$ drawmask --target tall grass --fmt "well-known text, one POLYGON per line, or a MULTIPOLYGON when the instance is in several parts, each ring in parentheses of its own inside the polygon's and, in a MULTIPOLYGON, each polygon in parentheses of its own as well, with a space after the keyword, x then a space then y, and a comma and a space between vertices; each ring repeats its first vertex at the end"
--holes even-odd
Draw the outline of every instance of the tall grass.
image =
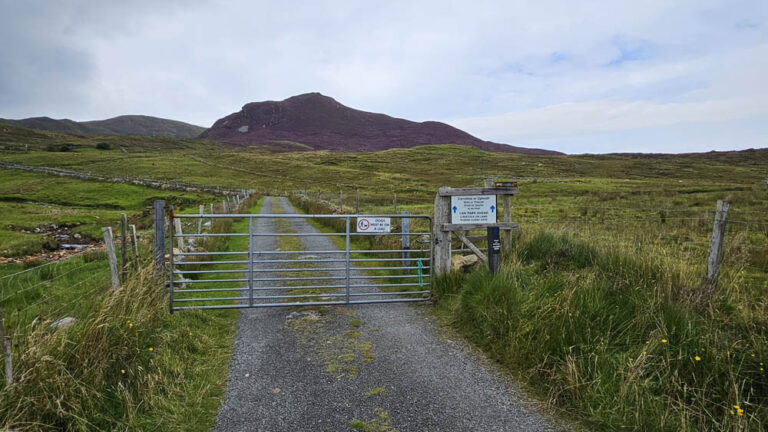
POLYGON ((620 246, 596 248, 565 233, 547 231, 523 235, 506 256, 502 273, 492 276, 485 269, 465 276, 453 274, 440 280, 435 287, 439 310, 469 337, 546 398, 550 405, 570 412, 596 429, 671 430, 760 430, 768 424, 768 378, 763 369, 767 361, 768 336, 765 325, 768 317, 749 308, 736 286, 726 284, 703 306, 695 301, 702 284, 698 269, 658 254, 640 254, 620 246))
MULTIPOLYGON (((0 429, 27 430, 146 430, 207 431, 213 427, 225 385, 237 317, 237 311, 189 311, 170 315, 163 277, 155 272, 150 262, 144 262, 141 271, 133 273, 118 290, 110 290, 108 276, 97 280, 87 291, 87 296, 78 299, 80 305, 72 305, 66 293, 54 298, 57 311, 75 316, 78 322, 68 328, 53 328, 45 317, 29 320, 5 321, 15 327, 14 373, 15 383, 0 388, 0 429)), ((81 258, 101 269, 108 269, 103 254, 81 258)), ((216 232, 228 231, 227 220, 216 219, 212 228, 216 232)), ((94 270, 86 266, 87 273, 67 273, 67 278, 87 279, 94 270)), ((35 294, 40 286, 29 283, 32 288, 24 295, 48 298, 52 293, 35 294)), ((214 250, 227 248, 229 244, 218 244, 218 238, 212 238, 214 250)), ((258 200, 255 196, 243 203, 244 207, 253 205, 258 200)))

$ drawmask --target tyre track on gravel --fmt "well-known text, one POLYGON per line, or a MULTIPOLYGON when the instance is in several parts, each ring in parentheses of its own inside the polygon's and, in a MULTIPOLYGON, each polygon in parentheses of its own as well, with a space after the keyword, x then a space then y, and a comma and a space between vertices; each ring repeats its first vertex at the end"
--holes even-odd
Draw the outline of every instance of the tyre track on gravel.
MULTIPOLYGON (((442 334, 436 324, 424 314, 426 305, 390 304, 374 304, 317 308, 276 308, 243 310, 238 324, 225 398, 217 419, 216 431, 349 431, 353 420, 360 428, 365 423, 371 430, 424 431, 542 431, 565 430, 537 412, 534 405, 521 394, 498 369, 464 341, 442 334)), ((302 237, 305 252, 338 249, 327 236, 302 237)), ((297 213, 284 198, 267 198, 263 204, 262 213, 269 213, 273 206, 279 206, 286 213, 297 213)), ((296 232, 317 233, 316 229, 303 219, 290 219, 296 232)), ((259 250, 274 250, 276 243, 273 238, 255 237, 259 250)), ((257 232, 274 232, 272 220, 263 218, 256 225, 257 232)))

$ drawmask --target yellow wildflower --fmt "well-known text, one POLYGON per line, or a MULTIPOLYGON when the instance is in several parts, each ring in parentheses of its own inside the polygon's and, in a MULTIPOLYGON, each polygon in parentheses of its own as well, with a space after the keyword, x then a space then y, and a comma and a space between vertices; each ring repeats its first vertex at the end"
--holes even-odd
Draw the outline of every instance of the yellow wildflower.
POLYGON ((666 343, 669 341, 666 339, 661 339, 661 343, 666 343))
POLYGON ((153 347, 149 347, 148 350, 148 351, 153 352, 153 347))
POLYGON ((700 361, 701 359, 701 357, 697 355, 697 356, 694 357, 695 361, 700 361))
POLYGON ((121 374, 125 374, 125 370, 123 369, 121 369, 121 374))

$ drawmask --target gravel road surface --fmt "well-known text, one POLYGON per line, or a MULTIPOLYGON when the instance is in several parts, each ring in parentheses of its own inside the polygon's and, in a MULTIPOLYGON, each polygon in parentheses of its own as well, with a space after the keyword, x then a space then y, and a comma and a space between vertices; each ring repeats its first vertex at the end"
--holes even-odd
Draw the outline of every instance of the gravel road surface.
MULTIPOLYGON (((239 320, 225 397, 217 419, 216 431, 347 431, 356 430, 383 431, 542 431, 565 430, 536 411, 536 405, 522 395, 496 367, 465 342, 440 329, 428 313, 429 305, 397 304, 375 304, 316 308, 268 308, 243 310, 239 320)), ((336 250, 335 245, 326 236, 302 237, 304 250, 336 250)), ((286 198, 267 198, 263 203, 262 214, 281 209, 285 213, 295 213, 286 198)), ((274 238, 258 237, 254 239, 257 250, 273 250, 278 246, 274 238)), ((302 219, 290 219, 295 232, 319 232, 302 219)), ((274 232, 274 221, 260 218, 255 225, 257 232, 274 232)))

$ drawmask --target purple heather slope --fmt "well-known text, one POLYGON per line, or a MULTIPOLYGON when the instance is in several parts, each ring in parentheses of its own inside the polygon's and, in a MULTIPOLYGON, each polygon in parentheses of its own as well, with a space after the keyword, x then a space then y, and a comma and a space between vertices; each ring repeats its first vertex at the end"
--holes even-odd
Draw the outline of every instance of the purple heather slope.
POLYGON ((202 133, 201 137, 229 144, 245 146, 268 145, 272 148, 279 148, 281 143, 286 143, 286 148, 296 147, 288 143, 300 143, 314 150, 353 151, 378 151, 393 148, 407 148, 421 145, 444 144, 469 145, 486 151, 546 155, 563 154, 554 151, 518 147, 485 141, 444 123, 429 121, 421 123, 353 109, 345 106, 330 97, 317 93, 309 93, 291 97, 282 101, 249 102, 239 111, 216 121, 212 127, 202 133))

